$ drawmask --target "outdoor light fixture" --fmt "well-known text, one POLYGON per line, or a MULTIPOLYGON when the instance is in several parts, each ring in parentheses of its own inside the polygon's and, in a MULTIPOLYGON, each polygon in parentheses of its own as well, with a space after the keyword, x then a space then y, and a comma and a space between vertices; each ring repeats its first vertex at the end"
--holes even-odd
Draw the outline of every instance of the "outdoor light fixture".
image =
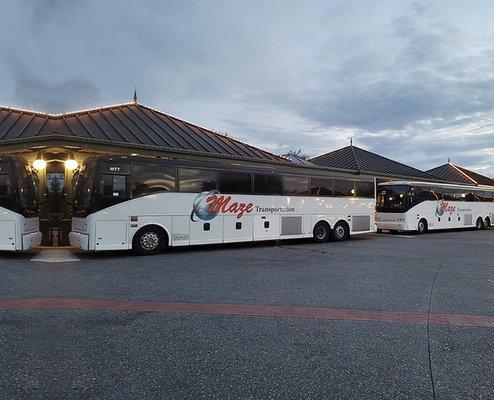
POLYGON ((41 170, 45 169, 46 165, 46 161, 41 157, 38 157, 33 163, 33 168, 37 170, 41 170))
POLYGON ((79 165, 78 161, 72 158, 70 158, 65 161, 65 165, 66 169, 71 171, 77 169, 79 165))

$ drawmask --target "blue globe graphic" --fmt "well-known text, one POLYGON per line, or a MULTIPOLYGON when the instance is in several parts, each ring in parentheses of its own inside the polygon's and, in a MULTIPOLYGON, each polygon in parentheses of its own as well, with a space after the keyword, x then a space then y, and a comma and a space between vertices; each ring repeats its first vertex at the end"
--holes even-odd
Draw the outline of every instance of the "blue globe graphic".
POLYGON ((193 202, 193 207, 191 215, 191 220, 194 221, 194 215, 198 217, 199 219, 204 220, 210 220, 216 217, 219 211, 213 212, 208 211, 209 205, 206 201, 207 197, 213 194, 219 194, 220 191, 214 190, 212 191, 207 191, 199 193, 196 197, 193 202))

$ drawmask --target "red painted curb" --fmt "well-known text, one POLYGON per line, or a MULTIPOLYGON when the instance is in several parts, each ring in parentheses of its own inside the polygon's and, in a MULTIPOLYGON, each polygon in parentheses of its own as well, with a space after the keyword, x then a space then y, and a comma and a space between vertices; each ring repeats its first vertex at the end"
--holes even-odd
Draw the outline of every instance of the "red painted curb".
MULTIPOLYGON (((292 318, 324 319, 329 320, 378 322, 412 324, 427 324, 427 313, 396 311, 377 311, 369 310, 273 306, 261 305, 231 304, 142 301, 53 298, 33 298, 31 299, 20 299, 0 300, 0 310, 41 309, 69 309, 119 311, 150 312, 206 314, 220 315, 253 316, 292 318)), ((429 317, 430 323, 436 325, 446 325, 494 328, 494 317, 472 315, 431 313, 429 317)))

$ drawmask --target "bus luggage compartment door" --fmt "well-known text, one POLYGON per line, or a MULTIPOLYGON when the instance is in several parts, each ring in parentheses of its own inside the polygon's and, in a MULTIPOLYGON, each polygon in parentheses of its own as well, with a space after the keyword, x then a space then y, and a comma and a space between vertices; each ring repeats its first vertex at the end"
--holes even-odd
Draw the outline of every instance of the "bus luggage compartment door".
POLYGON ((258 215, 254 215, 254 240, 275 240, 279 239, 280 235, 280 215, 268 215, 264 216, 258 215))
POLYGON ((0 220, 0 250, 16 250, 15 245, 15 222, 10 220, 0 220))
POLYGON ((96 250, 109 250, 128 249, 127 240, 128 235, 127 230, 127 220, 98 220, 96 223, 96 241, 95 246, 96 250))

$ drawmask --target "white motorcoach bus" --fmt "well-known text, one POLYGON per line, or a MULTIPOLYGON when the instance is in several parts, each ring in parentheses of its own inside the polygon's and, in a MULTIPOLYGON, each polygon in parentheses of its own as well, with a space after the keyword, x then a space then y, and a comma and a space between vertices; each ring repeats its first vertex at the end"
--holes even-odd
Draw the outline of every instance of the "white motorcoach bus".
POLYGON ((32 247, 37 246, 41 243, 41 234, 39 230, 38 208, 33 180, 33 176, 29 165, 24 159, 12 156, 2 156, 0 159, 0 250, 26 250, 32 247))
POLYGON ((277 165, 259 167, 228 163, 199 162, 130 157, 99 157, 89 159, 82 165, 76 181, 73 207, 72 230, 69 236, 71 244, 86 250, 104 250, 133 249, 139 254, 156 254, 167 246, 177 246, 312 237, 320 243, 331 239, 338 241, 346 239, 351 235, 375 231, 375 192, 374 179, 313 168, 277 165))
POLYGON ((491 226, 494 220, 494 188, 451 184, 444 184, 424 182, 397 181, 382 183, 377 186, 376 221, 378 230, 403 231, 417 231, 421 233, 431 230, 463 228, 470 228, 483 229, 491 226))

